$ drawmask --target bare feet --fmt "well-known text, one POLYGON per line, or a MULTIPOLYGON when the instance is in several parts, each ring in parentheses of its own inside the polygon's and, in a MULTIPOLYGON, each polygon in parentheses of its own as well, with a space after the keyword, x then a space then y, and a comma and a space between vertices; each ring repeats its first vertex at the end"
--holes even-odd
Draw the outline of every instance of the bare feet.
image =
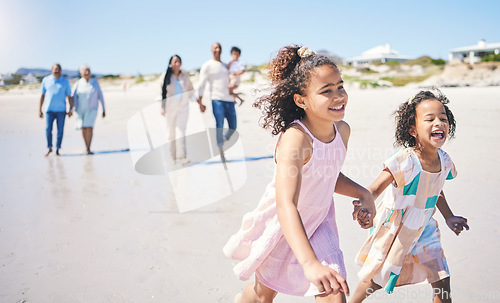
POLYGON ((188 165, 192 162, 186 158, 179 158, 178 160, 181 165, 184 166, 188 165))
POLYGON ((50 155, 52 152, 53 151, 52 148, 49 148, 46 154, 45 155, 46 157, 50 155))

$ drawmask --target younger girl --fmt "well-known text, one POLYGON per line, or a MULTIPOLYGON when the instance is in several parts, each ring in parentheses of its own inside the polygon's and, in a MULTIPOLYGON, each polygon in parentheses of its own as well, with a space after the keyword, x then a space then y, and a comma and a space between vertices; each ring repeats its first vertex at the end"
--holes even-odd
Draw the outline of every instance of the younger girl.
MULTIPOLYGON (((432 218, 436 206, 445 218, 448 225, 458 236, 464 227, 469 230, 466 218, 454 216, 448 205, 442 190, 445 180, 455 179, 456 173, 455 166, 448 154, 441 149, 448 136, 453 137, 456 124, 452 113, 447 106, 449 100, 438 89, 436 92, 422 91, 402 104, 396 112, 396 144, 404 147, 384 162, 384 169, 375 181, 368 189, 375 199, 390 185, 378 207, 373 230, 355 260, 363 266, 359 273, 361 281, 356 290, 351 302, 361 302, 376 290, 384 287, 389 294, 397 286, 428 281, 433 286, 434 302, 451 302, 449 271, 440 241, 440 234, 436 220, 432 218)), ((367 209, 373 213, 373 205, 364 205, 367 209)))
POLYGON ((274 90, 268 95, 261 97, 254 106, 264 109, 264 128, 271 128, 274 135, 280 134, 275 152, 276 167, 273 181, 268 186, 256 209, 244 216, 241 228, 228 242, 223 251, 228 257, 241 261, 233 268, 239 279, 246 280, 255 272, 255 282, 247 286, 242 293, 237 295, 235 302, 272 302, 278 292, 299 296, 316 295, 316 302, 345 302, 345 296, 349 291, 346 281, 346 273, 336 225, 333 192, 359 198, 362 203, 373 204, 372 196, 366 189, 356 184, 340 172, 346 153, 346 148, 350 133, 349 125, 342 120, 348 99, 339 70, 331 59, 316 54, 305 47, 288 46, 281 49, 272 63, 270 76, 274 90))

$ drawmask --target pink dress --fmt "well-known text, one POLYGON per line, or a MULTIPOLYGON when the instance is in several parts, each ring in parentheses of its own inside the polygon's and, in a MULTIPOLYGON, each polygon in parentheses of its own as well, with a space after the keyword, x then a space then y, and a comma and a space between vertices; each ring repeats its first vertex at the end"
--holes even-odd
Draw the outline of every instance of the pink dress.
MULTIPOLYGON (((247 280, 254 272, 261 283, 278 292, 300 296, 316 295, 320 293, 316 287, 306 279, 302 268, 284 237, 277 217, 275 181, 273 179, 266 189, 256 209, 246 214, 243 218, 240 230, 230 238, 224 249, 225 256, 240 261, 233 269, 240 280, 247 280)), ((346 272, 342 252, 340 248, 335 216, 335 211, 333 195, 339 173, 345 158, 346 149, 340 135, 337 131, 334 140, 328 143, 324 143, 315 138, 301 122, 297 120, 291 123, 297 123, 306 131, 313 141, 313 151, 311 159, 304 165, 299 198, 297 207, 310 242, 319 261, 333 269, 346 278, 346 272)))

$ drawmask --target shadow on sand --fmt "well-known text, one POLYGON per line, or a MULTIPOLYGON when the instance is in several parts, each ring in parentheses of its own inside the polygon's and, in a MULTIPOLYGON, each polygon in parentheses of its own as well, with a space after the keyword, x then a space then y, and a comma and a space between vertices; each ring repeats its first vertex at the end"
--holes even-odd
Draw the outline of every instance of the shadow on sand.
POLYGON ((93 154, 89 155, 88 154, 84 152, 80 153, 67 153, 61 154, 61 157, 67 157, 84 156, 88 156, 104 154, 110 154, 121 153, 130 152, 130 149, 128 148, 124 148, 126 149, 114 150, 109 150, 97 151, 93 151, 93 154))

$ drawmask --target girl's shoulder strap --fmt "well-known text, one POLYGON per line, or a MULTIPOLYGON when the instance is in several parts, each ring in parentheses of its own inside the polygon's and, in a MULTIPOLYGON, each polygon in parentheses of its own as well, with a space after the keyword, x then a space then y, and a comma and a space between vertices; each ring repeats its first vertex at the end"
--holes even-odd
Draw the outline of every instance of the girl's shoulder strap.
POLYGON ((341 121, 335 122, 333 123, 335 128, 336 133, 336 137, 337 135, 341 138, 345 148, 347 150, 349 140, 351 131, 350 127, 348 123, 342 120, 341 121))
MULTIPOLYGON (((313 142, 316 140, 317 140, 308 129, 299 119, 292 121, 287 129, 287 130, 293 127, 295 125, 293 124, 299 125, 305 132, 310 138, 313 142)), ((279 132, 277 140, 275 145, 274 154, 275 164, 276 162, 276 156, 278 145, 280 142, 285 131, 284 131, 280 133, 279 132)), ((298 127, 294 127, 295 128, 300 132, 300 130, 298 127)))
POLYGON ((311 138, 313 140, 317 140, 312 134, 306 126, 299 120, 295 120, 289 125, 297 124, 301 126, 304 130, 311 138))

